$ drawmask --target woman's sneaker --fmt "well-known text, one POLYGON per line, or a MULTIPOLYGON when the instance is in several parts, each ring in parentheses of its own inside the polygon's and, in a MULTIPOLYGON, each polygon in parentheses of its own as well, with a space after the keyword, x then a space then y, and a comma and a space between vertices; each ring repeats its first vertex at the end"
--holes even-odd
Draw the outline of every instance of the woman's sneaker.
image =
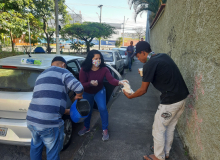
POLYGON ((103 130, 102 136, 103 134, 102 140, 105 141, 109 140, 109 136, 107 128, 106 130, 103 130))
POLYGON ((84 128, 79 131, 78 134, 80 136, 82 136, 86 133, 90 132, 90 129, 85 127, 84 125, 84 128))

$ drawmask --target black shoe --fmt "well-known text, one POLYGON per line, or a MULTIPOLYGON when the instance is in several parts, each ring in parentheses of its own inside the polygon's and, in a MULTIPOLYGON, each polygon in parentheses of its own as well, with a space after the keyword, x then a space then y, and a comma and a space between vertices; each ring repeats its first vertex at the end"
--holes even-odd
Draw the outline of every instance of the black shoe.
POLYGON ((132 71, 130 68, 129 71, 132 71))

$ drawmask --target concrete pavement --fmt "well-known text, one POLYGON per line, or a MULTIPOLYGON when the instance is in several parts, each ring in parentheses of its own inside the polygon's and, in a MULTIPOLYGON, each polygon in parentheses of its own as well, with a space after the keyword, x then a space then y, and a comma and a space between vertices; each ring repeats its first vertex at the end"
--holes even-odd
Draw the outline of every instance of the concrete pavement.
MULTIPOLYGON (((149 154, 153 153, 149 149, 153 143, 152 130, 152 126, 154 118, 159 102, 159 97, 160 93, 151 85, 150 86, 147 93, 141 97, 134 99, 130 100, 125 97, 123 93, 120 94, 109 110, 109 131, 110 137, 109 141, 105 142, 101 141, 102 135, 101 122, 100 118, 91 131, 91 132, 87 134, 85 140, 77 152, 75 152, 73 156, 73 160, 142 160, 143 155, 149 154)), ((177 132, 175 132, 175 136, 173 146, 171 151, 169 160, 188 160, 188 157, 183 153, 185 153, 184 149, 177 132)), ((126 73, 125 78, 129 80, 132 88, 135 91, 140 87, 141 83, 141 78, 137 72, 138 68, 142 68, 143 64, 136 60, 133 64, 131 72, 126 73)))

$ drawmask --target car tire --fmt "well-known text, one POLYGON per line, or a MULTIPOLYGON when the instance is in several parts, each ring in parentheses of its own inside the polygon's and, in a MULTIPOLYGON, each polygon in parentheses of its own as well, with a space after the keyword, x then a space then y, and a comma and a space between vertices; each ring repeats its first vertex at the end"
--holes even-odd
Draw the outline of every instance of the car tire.
POLYGON ((71 123, 73 123, 69 115, 65 115, 63 116, 64 124, 64 131, 65 135, 63 144, 63 148, 62 150, 63 152, 66 148, 67 149, 71 142, 73 129, 73 124, 71 123))
POLYGON ((124 73, 124 66, 122 70, 120 73, 122 76, 124 73))

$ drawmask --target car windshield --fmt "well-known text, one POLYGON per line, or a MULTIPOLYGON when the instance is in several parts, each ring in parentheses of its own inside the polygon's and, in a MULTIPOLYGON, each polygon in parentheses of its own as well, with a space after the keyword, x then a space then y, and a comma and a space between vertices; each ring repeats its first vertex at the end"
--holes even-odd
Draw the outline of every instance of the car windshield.
POLYGON ((119 50, 120 55, 125 55, 125 51, 121 50, 119 50))
POLYGON ((111 52, 107 52, 103 51, 101 52, 106 63, 107 62, 113 62, 113 53, 111 52))
POLYGON ((39 71, 30 70, 14 69, 0 69, 0 91, 13 91, 28 92, 33 91, 34 86, 37 78, 41 72, 39 71))

